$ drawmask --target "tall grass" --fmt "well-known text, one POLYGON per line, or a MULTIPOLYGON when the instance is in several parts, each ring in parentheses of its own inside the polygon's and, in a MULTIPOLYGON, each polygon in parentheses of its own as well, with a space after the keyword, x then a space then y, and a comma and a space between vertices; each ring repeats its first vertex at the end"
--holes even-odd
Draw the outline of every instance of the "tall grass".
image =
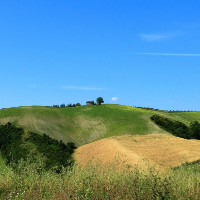
POLYGON ((76 165, 70 169, 63 169, 62 173, 58 174, 53 171, 46 171, 42 170, 43 162, 41 159, 35 164, 28 164, 22 161, 18 168, 18 173, 12 173, 8 170, 4 169, 5 175, 5 179, 4 184, 0 182, 0 199, 34 199, 40 200, 53 199, 92 199, 90 200, 99 199, 160 199, 183 199, 200 200, 200 173, 199 165, 194 165, 187 167, 181 167, 164 174, 160 174, 156 170, 151 168, 150 169, 142 171, 139 167, 131 168, 127 166, 119 169, 115 164, 104 166, 98 164, 96 165, 91 165, 85 168, 76 165))

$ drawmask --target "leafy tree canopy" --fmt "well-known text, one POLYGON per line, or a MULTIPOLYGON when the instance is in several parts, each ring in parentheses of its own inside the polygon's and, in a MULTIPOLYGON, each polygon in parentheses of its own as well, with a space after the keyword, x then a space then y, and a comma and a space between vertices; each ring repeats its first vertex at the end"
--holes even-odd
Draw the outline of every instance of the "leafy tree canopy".
POLYGON ((98 97, 96 101, 98 105, 101 105, 101 103, 105 103, 104 102, 102 97, 98 97))

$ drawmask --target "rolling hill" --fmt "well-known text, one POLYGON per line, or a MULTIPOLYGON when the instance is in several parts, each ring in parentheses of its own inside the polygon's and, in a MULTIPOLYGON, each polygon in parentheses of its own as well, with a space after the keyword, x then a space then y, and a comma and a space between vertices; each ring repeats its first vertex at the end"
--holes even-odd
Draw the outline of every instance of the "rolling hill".
POLYGON ((145 199, 149 194, 149 199, 171 199, 171 197, 177 197, 173 199, 199 199, 199 180, 200 140, 189 140, 173 136, 156 125, 150 118, 154 114, 158 114, 165 117, 183 122, 188 125, 192 121, 196 120, 200 121, 200 112, 172 112, 157 110, 153 110, 117 105, 107 105, 97 106, 86 106, 61 108, 37 106, 9 108, 0 110, 0 124, 11 122, 15 125, 23 127, 25 131, 22 137, 23 142, 22 146, 30 151, 36 162, 19 162, 16 169, 6 165, 6 159, 0 156, 0 199, 70 199, 84 198, 93 199, 105 199, 105 194, 115 194, 110 199, 132 199, 134 194, 137 199, 145 199), (48 171, 44 171, 44 161, 49 160, 54 160, 60 155, 65 161, 66 157, 63 153, 55 154, 56 157, 51 155, 57 152, 52 145, 48 141, 46 135, 38 136, 28 140, 32 133, 28 133, 29 131, 41 134, 45 133, 51 137, 64 142, 75 142, 78 147, 73 155, 77 164, 73 165, 70 173, 66 173, 66 169, 60 174, 52 170, 48 171), (48 154, 36 150, 44 150, 49 144, 52 148, 52 151, 46 151, 48 154), (42 143, 34 143, 35 139, 45 137, 42 143), (194 162, 195 163, 183 164, 186 162, 194 162), (94 163, 94 165, 86 165, 89 163, 94 163), (141 169, 134 166, 138 164, 141 169), (95 163, 100 162, 99 166, 95 163), (46 155, 46 158, 41 157, 46 155))
POLYGON ((123 135, 129 134, 130 135, 139 135, 155 133, 167 133, 161 129, 150 120, 150 116, 157 114, 181 121, 187 124, 194 120, 200 120, 200 112, 173 112, 149 110, 145 109, 126 106, 109 104, 98 106, 86 106, 59 108, 38 106, 22 107, 9 108, 0 110, 0 124, 4 124, 7 122, 12 122, 17 125, 21 126, 27 131, 37 132, 37 133, 41 134, 45 133, 51 137, 64 142, 75 142, 76 146, 80 146, 94 141, 112 136, 123 135))

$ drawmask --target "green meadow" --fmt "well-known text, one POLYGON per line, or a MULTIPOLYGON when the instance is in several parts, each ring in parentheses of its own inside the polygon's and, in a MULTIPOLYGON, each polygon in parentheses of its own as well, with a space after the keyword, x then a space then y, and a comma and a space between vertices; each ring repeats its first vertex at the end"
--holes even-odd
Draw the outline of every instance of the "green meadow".
MULTIPOLYGON (((118 169, 118 161, 109 164, 105 166, 100 163, 88 165, 87 167, 82 167, 75 163, 71 168, 63 168, 61 173, 57 173, 53 170, 41 170, 44 166, 44 161, 40 155, 36 163, 21 160, 17 167, 17 171, 13 170, 10 166, 5 164, 5 160, 0 156, 0 199, 17 199, 15 200, 28 199, 42 200, 51 199, 111 199, 183 199, 200 200, 200 163, 184 164, 175 168, 172 168, 162 173, 150 166, 143 170, 138 166, 134 167, 124 164, 123 168, 118 169)), ((173 112, 147 109, 118 105, 105 104, 100 106, 84 106, 60 108, 37 106, 10 108, 0 110, 0 124, 11 122, 16 125, 24 128, 25 134, 29 132, 44 133, 59 141, 61 140, 65 143, 70 142, 74 142, 77 147, 108 137, 122 135, 142 135, 154 133, 169 134, 151 121, 150 118, 153 114, 158 114, 169 118, 173 120, 177 120, 189 125, 189 123, 195 120, 200 121, 200 112, 173 112)))
POLYGON ((58 108, 38 106, 26 107, 22 107, 3 109, 0 110, 0 123, 4 124, 7 122, 11 122, 22 127, 27 131, 37 132, 37 133, 41 134, 45 133, 51 137, 64 142, 74 142, 78 146, 85 144, 104 138, 117 135, 128 134, 136 134, 163 133, 164 131, 154 124, 149 118, 154 114, 159 114, 177 120, 181 121, 187 124, 194 120, 200 120, 200 112, 173 112, 148 110, 140 108, 118 105, 106 104, 108 105, 94 106, 84 106, 74 107, 58 108))

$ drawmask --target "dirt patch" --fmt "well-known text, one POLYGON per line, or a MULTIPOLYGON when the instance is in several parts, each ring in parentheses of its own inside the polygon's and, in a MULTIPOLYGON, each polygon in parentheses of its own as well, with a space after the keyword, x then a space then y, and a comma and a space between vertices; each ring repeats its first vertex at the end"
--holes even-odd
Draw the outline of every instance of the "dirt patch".
POLYGON ((200 141, 194 140, 188 140, 180 138, 165 134, 148 134, 150 135, 136 136, 127 135, 125 136, 118 136, 100 140, 80 147, 77 150, 75 154, 75 158, 77 162, 84 166, 88 163, 95 162, 107 163, 116 161, 116 159, 120 159, 120 163, 121 162, 131 165, 139 164, 140 165, 144 165, 148 164, 163 168, 167 168, 177 166, 188 161, 191 162, 200 159, 200 141))

